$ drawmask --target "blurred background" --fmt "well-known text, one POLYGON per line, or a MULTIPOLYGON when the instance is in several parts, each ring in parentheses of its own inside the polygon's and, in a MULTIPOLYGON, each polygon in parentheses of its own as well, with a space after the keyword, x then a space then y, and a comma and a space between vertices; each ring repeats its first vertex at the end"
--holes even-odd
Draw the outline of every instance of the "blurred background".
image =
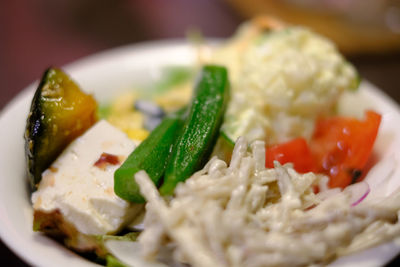
MULTIPOLYGON (((43 74, 44 69, 50 66, 61 66, 88 55, 114 47, 167 38, 184 38, 189 29, 198 29, 207 37, 229 37, 241 22, 257 14, 271 14, 290 23, 306 25, 335 41, 339 48, 357 68, 363 78, 372 82, 393 98, 400 104, 400 0, 214 0, 70 0, 18 0, 12 1, 0 0, 0 111, 20 91, 43 74)), ((8 266, 27 266, 0 242, 1 261, 8 266)))

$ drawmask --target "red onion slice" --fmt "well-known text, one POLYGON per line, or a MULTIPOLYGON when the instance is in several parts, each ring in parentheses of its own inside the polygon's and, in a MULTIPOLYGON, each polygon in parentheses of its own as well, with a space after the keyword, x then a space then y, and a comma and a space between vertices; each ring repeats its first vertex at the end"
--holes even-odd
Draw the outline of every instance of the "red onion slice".
POLYGON ((346 191, 351 193, 351 197, 350 202, 352 207, 357 205, 363 201, 367 196, 370 192, 370 188, 368 183, 364 181, 363 181, 356 183, 346 187, 344 191, 346 191))

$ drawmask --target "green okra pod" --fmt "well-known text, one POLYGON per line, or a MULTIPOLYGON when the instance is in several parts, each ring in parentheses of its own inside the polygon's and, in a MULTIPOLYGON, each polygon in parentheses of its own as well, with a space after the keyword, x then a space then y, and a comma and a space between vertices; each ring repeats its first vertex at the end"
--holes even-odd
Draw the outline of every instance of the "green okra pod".
POLYGON ((145 170, 156 186, 159 186, 167 164, 173 146, 183 124, 184 108, 178 112, 165 118, 158 127, 155 128, 151 133, 128 157, 120 167, 116 171, 114 174, 114 191, 121 198, 131 202, 141 203, 146 202, 140 193, 140 189, 133 176, 140 170, 145 170))
POLYGON ((165 171, 164 182, 159 191, 164 195, 171 195, 178 183, 183 181, 204 165, 212 151, 214 145, 219 134, 219 130, 222 123, 229 96, 229 87, 228 74, 226 68, 219 66, 214 66, 211 65, 203 67, 200 79, 196 86, 189 113, 173 151, 165 171))

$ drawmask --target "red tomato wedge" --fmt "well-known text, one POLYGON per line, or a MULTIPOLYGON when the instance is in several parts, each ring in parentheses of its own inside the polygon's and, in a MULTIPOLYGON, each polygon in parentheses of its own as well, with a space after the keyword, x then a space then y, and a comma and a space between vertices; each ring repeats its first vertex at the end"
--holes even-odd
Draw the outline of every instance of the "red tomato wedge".
POLYGON ((310 143, 310 147, 318 172, 326 174, 330 176, 329 187, 337 187, 343 188, 359 179, 364 173, 366 164, 371 154, 372 150, 378 131, 381 120, 381 115, 373 111, 367 111, 364 120, 359 120, 354 118, 340 117, 320 118, 316 123, 314 133, 310 143))
POLYGON ((316 171, 311 152, 307 143, 304 138, 297 138, 288 142, 275 145, 266 148, 266 168, 273 168, 273 161, 277 160, 279 163, 284 164, 289 162, 293 163, 295 170, 300 173, 306 173, 312 171, 316 171))

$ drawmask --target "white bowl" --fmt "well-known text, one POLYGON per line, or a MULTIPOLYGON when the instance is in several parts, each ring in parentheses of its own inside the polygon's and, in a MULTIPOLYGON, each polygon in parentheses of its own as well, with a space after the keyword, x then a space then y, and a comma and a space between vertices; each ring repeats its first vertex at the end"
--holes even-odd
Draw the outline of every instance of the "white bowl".
MULTIPOLYGON (((41 234, 32 231, 32 213, 25 170, 24 143, 23 137, 26 120, 31 100, 38 82, 34 82, 5 107, 0 116, 0 236, 4 243, 8 246, 19 256, 28 263, 37 266, 97 266, 95 264, 83 259, 56 242, 41 234)), ((85 91, 93 93, 100 102, 104 102, 119 91, 158 77, 163 66, 174 65, 191 65, 195 60, 194 49, 183 41, 163 41, 123 47, 111 50, 85 58, 63 68, 85 91)), ((363 82, 360 89, 355 96, 349 96, 341 103, 341 112, 359 115, 367 108, 371 108, 383 114, 383 119, 374 152, 379 160, 377 168, 372 169, 367 179, 372 175, 378 176, 385 172, 385 162, 394 160, 393 166, 394 172, 383 185, 372 185, 372 193, 387 195, 400 185, 400 165, 396 164, 396 160, 400 158, 400 110, 396 103, 378 89, 367 82, 363 82)), ((393 241, 357 254, 337 260, 331 266, 378 266, 387 262, 400 252, 399 242, 393 241)))

